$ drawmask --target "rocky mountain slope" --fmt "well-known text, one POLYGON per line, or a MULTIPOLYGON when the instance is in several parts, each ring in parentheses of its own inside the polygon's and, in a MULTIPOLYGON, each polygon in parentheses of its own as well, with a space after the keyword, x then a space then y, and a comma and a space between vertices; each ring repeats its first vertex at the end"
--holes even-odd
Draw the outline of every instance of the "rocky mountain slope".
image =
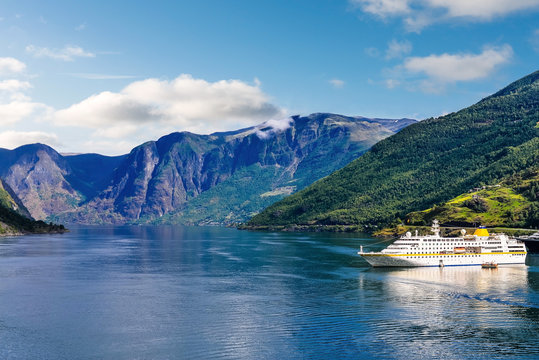
POLYGON ((28 233, 39 233, 60 232, 64 232, 65 228, 61 225, 49 224, 31 219, 28 211, 9 186, 4 181, 0 179, 0 236, 16 235, 28 233))
POLYGON ((305 189, 274 204, 256 216, 248 223, 248 227, 254 228, 307 226, 312 227, 353 227, 361 229, 372 229, 392 222, 413 211, 419 211, 447 201, 477 186, 495 184, 500 180, 534 166, 539 163, 539 70, 521 79, 470 107, 442 117, 428 119, 413 125, 373 146, 369 152, 348 165, 305 189))
POLYGON ((99 186, 105 187, 100 181, 105 181, 102 177, 108 177, 122 157, 106 157, 95 154, 83 155, 64 157, 48 146, 40 144, 32 144, 22 146, 13 150, 0 149, 0 176, 22 202, 33 218, 43 220, 56 213, 77 209, 78 205, 99 191, 99 186), (85 161, 78 161, 82 156, 85 161))
POLYGON ((245 220, 273 202, 308 185, 345 165, 362 154, 378 141, 393 134, 416 120, 408 119, 372 119, 331 114, 313 114, 306 117, 297 116, 277 121, 269 121, 254 127, 231 132, 200 135, 184 132, 167 135, 156 141, 151 141, 134 148, 127 156, 109 157, 93 154, 62 156, 51 148, 40 144, 27 145, 11 151, 0 149, 0 172, 34 217, 65 223, 115 223, 152 222, 205 224, 210 223, 227 223, 245 220))

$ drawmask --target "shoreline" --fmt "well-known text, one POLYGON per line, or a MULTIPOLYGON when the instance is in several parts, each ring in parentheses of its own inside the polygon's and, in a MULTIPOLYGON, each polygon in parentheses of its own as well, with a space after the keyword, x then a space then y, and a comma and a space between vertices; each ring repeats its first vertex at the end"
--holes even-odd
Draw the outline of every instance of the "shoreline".
MULTIPOLYGON (((360 225, 263 225, 255 226, 243 224, 233 226, 239 230, 262 231, 297 232, 312 232, 345 233, 367 233, 379 238, 392 238, 399 237, 409 231, 429 232, 430 226, 408 226, 400 225, 393 227, 378 228, 372 229, 367 229, 360 225)), ((537 232, 537 229, 513 228, 501 226, 486 227, 493 232, 500 232, 515 236, 537 232)), ((476 227, 439 227, 444 231, 448 233, 457 232, 464 228, 470 230, 476 227)))

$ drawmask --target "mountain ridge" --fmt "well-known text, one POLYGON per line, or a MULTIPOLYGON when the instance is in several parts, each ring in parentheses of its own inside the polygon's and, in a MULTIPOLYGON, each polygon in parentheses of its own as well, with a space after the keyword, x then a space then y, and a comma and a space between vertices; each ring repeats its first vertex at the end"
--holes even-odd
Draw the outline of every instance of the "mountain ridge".
POLYGON ((467 108, 438 118, 431 118, 412 125, 374 145, 369 152, 333 174, 316 182, 307 188, 272 205, 246 223, 248 228, 311 226, 355 226, 365 230, 387 224, 412 211, 418 211, 444 201, 480 184, 487 183, 535 164, 539 159, 538 123, 539 119, 539 72, 534 72, 467 108))
POLYGON ((412 119, 373 119, 324 113, 317 113, 306 116, 296 116, 279 120, 271 120, 255 126, 233 131, 201 135, 185 132, 174 132, 135 147, 129 154, 113 157, 96 154, 73 154, 62 156, 49 146, 38 144, 28 145, 12 150, 0 149, 1 153, 6 155, 0 162, 0 173, 20 197, 34 217, 62 223, 137 223, 169 221, 175 223, 226 223, 242 221, 286 194, 297 190, 326 175, 359 156, 379 140, 416 121, 412 119), (190 201, 204 194, 196 205, 190 206, 190 201), (246 183, 239 174, 255 179, 246 183), (195 207, 199 213, 200 207, 207 216, 193 213, 195 207), (234 196, 223 196, 221 190, 234 196))
POLYGON ((6 182, 2 179, 0 179, 0 236, 9 236, 33 233, 62 233, 66 231, 64 226, 50 223, 48 224, 42 221, 36 221, 30 217, 29 213, 20 200, 6 182))

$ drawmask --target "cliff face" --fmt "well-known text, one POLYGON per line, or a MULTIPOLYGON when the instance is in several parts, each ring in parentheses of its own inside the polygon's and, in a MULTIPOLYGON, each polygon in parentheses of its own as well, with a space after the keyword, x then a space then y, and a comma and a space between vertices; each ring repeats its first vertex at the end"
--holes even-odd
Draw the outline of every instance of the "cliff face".
POLYGON ((224 223, 243 220, 275 201, 310 184, 355 159, 377 142, 416 121, 408 119, 391 120, 348 117, 331 114, 314 114, 307 117, 295 117, 278 121, 269 121, 254 127, 233 132, 199 135, 188 133, 174 133, 136 147, 127 155, 119 157, 106 157, 94 154, 62 156, 45 145, 29 145, 12 151, 0 167, 8 183, 19 196, 34 218, 73 223, 115 223, 155 221, 178 223, 224 223))
POLYGON ((0 179, 0 236, 7 236, 20 235, 30 233, 61 233, 67 230, 62 225, 48 224, 41 221, 36 221, 30 217, 30 213, 28 211, 7 183, 0 179))
POLYGON ((82 162, 77 158, 80 156, 64 157, 48 146, 41 144, 24 145, 12 151, 0 149, 0 175, 12 191, 17 196, 28 211, 30 216, 39 220, 43 220, 54 214, 78 209, 79 205, 85 201, 88 196, 97 193, 102 184, 97 181, 95 173, 105 174, 97 177, 109 177, 115 162, 111 161, 122 157, 107 157, 95 154, 87 154, 82 162), (100 167, 96 167, 96 159, 105 159, 105 164, 97 162, 100 167))
POLYGON ((65 161, 55 150, 45 145, 33 144, 20 147, 12 151, 10 165, 3 171, 2 176, 6 182, 22 201, 32 216, 37 219, 43 219, 52 213, 70 210, 83 199, 65 178, 71 172, 65 161))

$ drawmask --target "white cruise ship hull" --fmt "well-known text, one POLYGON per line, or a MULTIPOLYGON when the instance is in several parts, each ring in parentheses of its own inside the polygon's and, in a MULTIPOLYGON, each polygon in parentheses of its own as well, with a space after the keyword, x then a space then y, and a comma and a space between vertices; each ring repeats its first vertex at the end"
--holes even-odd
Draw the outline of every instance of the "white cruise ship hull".
POLYGON ((489 234, 487 229, 483 227, 476 229, 473 235, 468 235, 466 230, 461 230, 462 237, 441 237, 438 221, 434 219, 431 231, 433 235, 418 236, 417 230, 415 236, 408 232, 380 252, 363 252, 363 245, 359 253, 372 267, 429 267, 436 266, 440 267, 449 266, 478 266, 490 264, 490 266, 525 264, 527 251, 523 242, 509 237, 504 234, 489 234))
POLYGON ((457 254, 445 255, 435 254, 425 255, 421 254, 413 255, 398 255, 378 253, 366 253, 360 254, 371 266, 376 267, 429 267, 452 266, 480 266, 485 263, 495 263, 499 265, 510 265, 525 264, 526 252, 519 253, 494 253, 472 254, 457 254))

